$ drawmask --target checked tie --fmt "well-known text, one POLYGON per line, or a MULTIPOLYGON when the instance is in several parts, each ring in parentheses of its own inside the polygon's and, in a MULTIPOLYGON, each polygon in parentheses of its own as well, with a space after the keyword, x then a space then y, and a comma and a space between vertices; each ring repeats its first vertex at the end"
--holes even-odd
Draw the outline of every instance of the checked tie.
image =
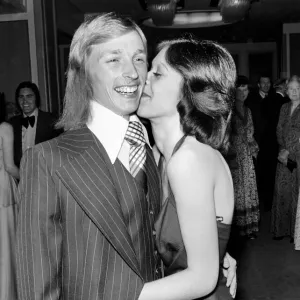
POLYGON ((133 177, 140 181, 145 190, 147 190, 147 182, 145 170, 146 155, 146 151, 145 140, 142 126, 139 122, 135 121, 130 121, 129 125, 125 135, 125 139, 130 145, 129 161, 130 171, 133 177))

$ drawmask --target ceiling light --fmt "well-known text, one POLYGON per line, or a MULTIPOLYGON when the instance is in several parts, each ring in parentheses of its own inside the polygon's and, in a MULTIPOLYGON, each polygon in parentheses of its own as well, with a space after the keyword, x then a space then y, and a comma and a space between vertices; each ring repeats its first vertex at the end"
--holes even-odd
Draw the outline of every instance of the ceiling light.
POLYGON ((206 11, 203 10, 199 11, 191 11, 177 12, 174 17, 172 24, 167 26, 157 26, 150 17, 141 22, 143 25, 151 27, 172 28, 189 28, 208 27, 219 26, 225 24, 219 11, 213 10, 208 10, 206 11))

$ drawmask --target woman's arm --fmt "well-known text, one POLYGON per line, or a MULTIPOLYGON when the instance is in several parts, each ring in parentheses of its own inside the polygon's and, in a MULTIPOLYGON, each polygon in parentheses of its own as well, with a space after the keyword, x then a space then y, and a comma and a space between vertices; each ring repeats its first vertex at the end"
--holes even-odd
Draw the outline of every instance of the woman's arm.
POLYGON ((208 148, 203 151, 197 151, 185 148, 180 149, 171 159, 168 166, 167 173, 172 190, 176 200, 177 210, 183 241, 187 252, 187 269, 159 280, 150 283, 146 283, 140 295, 139 300, 187 300, 205 296, 214 290, 217 283, 219 271, 219 255, 217 231, 216 218, 214 202, 214 186, 215 182, 212 165, 213 159, 212 151, 208 148))
POLYGON ((9 174, 18 179, 19 179, 19 170, 14 163, 13 154, 13 139, 14 139, 12 126, 10 124, 6 123, 2 123, 0 127, 0 134, 2 138, 3 143, 3 153, 4 165, 5 169, 9 174))

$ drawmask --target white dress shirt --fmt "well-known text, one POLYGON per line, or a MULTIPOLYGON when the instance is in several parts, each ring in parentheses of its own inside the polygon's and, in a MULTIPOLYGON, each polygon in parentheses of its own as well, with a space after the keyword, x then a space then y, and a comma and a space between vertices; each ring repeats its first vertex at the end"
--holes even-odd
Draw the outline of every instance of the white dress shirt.
POLYGON ((268 94, 263 92, 264 91, 259 90, 259 93, 262 98, 263 99, 268 96, 268 94))
MULTIPOLYGON (((32 114, 29 117, 31 116, 35 116, 35 122, 33 127, 32 128, 29 123, 29 126, 27 128, 23 126, 22 127, 22 153, 23 153, 28 149, 34 146, 35 144, 36 131, 38 114, 38 109, 36 108, 32 114)), ((24 118, 26 118, 27 116, 28 115, 23 115, 24 118)))
POLYGON ((130 171, 129 163, 129 159, 130 145, 124 138, 130 121, 138 121, 142 126, 146 142, 150 146, 147 132, 145 128, 137 116, 135 115, 130 116, 129 121, 119 115, 116 114, 95 101, 90 101, 91 109, 91 115, 90 119, 87 124, 87 127, 92 131, 102 144, 106 151, 110 159, 112 164, 114 164, 117 158, 118 158, 127 170, 130 171))

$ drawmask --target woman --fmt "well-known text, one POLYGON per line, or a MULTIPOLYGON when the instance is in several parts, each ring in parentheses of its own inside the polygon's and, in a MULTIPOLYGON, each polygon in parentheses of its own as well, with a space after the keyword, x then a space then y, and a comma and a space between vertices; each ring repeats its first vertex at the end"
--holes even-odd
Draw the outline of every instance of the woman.
POLYGON ((286 237, 290 237, 290 242, 293 242, 294 238, 295 223, 297 204, 298 189, 296 160, 300 150, 299 144, 300 130, 300 79, 298 76, 294 76, 287 82, 287 95, 291 101, 283 105, 281 109, 277 130, 277 138, 279 146, 278 162, 276 172, 274 195, 273 206, 272 204, 271 230, 275 240, 280 240, 286 237))
POLYGON ((16 194, 16 184, 15 180, 19 178, 19 171, 13 161, 13 128, 7 123, 3 121, 0 125, 0 240, 0 300, 12 300, 17 299, 17 292, 15 272, 15 226, 17 209, 15 196, 16 194))
POLYGON ((250 239, 255 239, 258 231, 259 217, 259 204, 256 179, 255 171, 253 161, 253 157, 256 158, 258 153, 259 148, 253 136, 254 131, 251 113, 244 103, 248 96, 249 92, 248 86, 249 82, 247 77, 243 76, 238 76, 236 87, 237 86, 235 107, 233 116, 232 141, 232 148, 236 155, 236 168, 231 168, 235 193, 235 205, 234 222, 240 235, 248 237, 250 239))
POLYGON ((230 171, 220 152, 226 152, 228 145, 228 125, 230 121, 236 75, 235 64, 229 53, 218 44, 208 41, 198 41, 192 38, 185 38, 161 43, 159 47, 160 51, 153 61, 139 107, 138 114, 150 120, 157 150, 156 156, 161 155, 160 164, 163 176, 164 199, 162 210, 156 224, 157 247, 165 266, 165 278, 145 284, 139 298, 140 300, 153 299, 158 300, 193 299, 206 296, 210 299, 231 299, 228 290, 221 281, 222 277, 218 263, 223 259, 229 237, 234 205, 234 193, 230 171))

